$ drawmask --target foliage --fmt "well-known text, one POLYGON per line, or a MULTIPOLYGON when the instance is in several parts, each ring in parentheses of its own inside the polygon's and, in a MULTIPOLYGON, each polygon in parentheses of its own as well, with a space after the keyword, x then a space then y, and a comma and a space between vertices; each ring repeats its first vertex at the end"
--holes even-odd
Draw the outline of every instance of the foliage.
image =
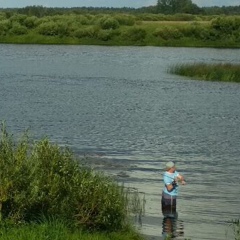
POLYGON ((99 20, 99 21, 101 28, 106 30, 107 29, 115 29, 119 28, 120 24, 119 24, 118 20, 115 19, 115 18, 107 16, 104 17, 99 20))
POLYGON ((157 6, 156 6, 158 14, 159 13, 169 14, 180 13, 197 13, 199 12, 199 8, 194 4, 193 4, 191 0, 158 0, 157 2, 157 6))
POLYGON ((11 27, 12 25, 10 20, 3 20, 1 21, 0 22, 0 37, 2 35, 6 35, 6 34, 11 27))
POLYGON ((171 15, 157 14, 139 14, 135 15, 125 14, 91 14, 87 13, 83 14, 77 14, 73 13, 67 14, 58 14, 41 17, 24 15, 15 13, 8 17, 6 12, 5 14, 1 14, 2 18, 0 21, 0 42, 23 43, 61 43, 78 44, 131 45, 150 45, 159 46, 163 45, 172 46, 190 46, 225 47, 239 47, 240 39, 240 17, 234 16, 228 17, 224 16, 220 17, 212 16, 200 16, 196 17, 196 15, 179 13, 171 15))
POLYGON ((174 39, 179 39, 183 37, 183 34, 177 29, 172 29, 167 27, 163 27, 165 28, 156 29, 154 33, 153 34, 153 35, 161 38, 165 40, 174 39))
POLYGON ((28 31, 26 27, 21 25, 17 22, 14 22, 12 25, 12 27, 9 32, 14 35, 22 35, 27 33, 28 31))
POLYGON ((75 14, 79 15, 86 14, 93 14, 93 15, 102 13, 107 14, 114 14, 118 13, 131 14, 137 15, 140 13, 151 14, 162 13, 166 14, 180 13, 184 13, 210 15, 227 15, 231 16, 240 14, 240 6, 226 6, 218 7, 220 6, 204 7, 200 7, 195 4, 190 0, 157 0, 156 5, 146 7, 136 8, 126 8, 128 7, 120 8, 93 7, 85 7, 63 8, 51 8, 40 6, 28 6, 23 8, 13 9, 0 9, 4 11, 8 17, 16 13, 17 13, 29 16, 35 16, 41 18, 47 16, 61 15, 68 14, 75 14))
POLYGON ((99 30, 98 28, 93 26, 88 26, 90 27, 76 29, 74 33, 74 36, 78 38, 96 38, 98 35, 99 30))
POLYGON ((212 21, 212 28, 215 29, 223 34, 231 34, 236 31, 240 31, 240 17, 228 17, 222 18, 224 17, 218 17, 212 21))
POLYGON ((193 64, 181 64, 171 67, 170 72, 173 73, 184 76, 188 76, 192 78, 195 78, 204 80, 215 81, 236 82, 240 82, 239 75, 240 77, 240 65, 238 64, 228 64, 230 63, 222 64, 212 64, 200 63, 197 63, 193 64))
POLYGON ((15 223, 32 221, 42 215, 59 219, 65 219, 74 226, 89 229, 108 230, 110 231, 125 228, 127 221, 127 202, 123 188, 119 186, 109 178, 101 174, 82 167, 69 150, 50 143, 47 138, 31 144, 29 139, 26 133, 17 143, 7 132, 3 124, 0 144, 0 206, 1 220, 9 220, 15 223))
POLYGON ((39 25, 37 30, 38 32, 39 33, 46 36, 58 36, 56 35, 63 36, 67 36, 68 34, 68 27, 66 23, 64 22, 60 22, 48 21, 50 22, 46 22, 39 25))
POLYGON ((15 14, 8 19, 12 22, 16 22, 22 25, 25 20, 27 17, 26 15, 20 14, 15 14))
POLYGON ((115 15, 114 17, 118 22, 120 25, 129 26, 133 26, 135 24, 135 20, 134 16, 123 14, 117 14, 119 15, 115 15))
POLYGON ((23 24, 25 26, 29 29, 35 28, 37 26, 37 22, 38 18, 35 16, 29 16, 31 17, 26 17, 28 18, 24 19, 23 24))
POLYGON ((58 219, 51 218, 49 219, 43 218, 38 220, 38 222, 27 224, 15 225, 8 222, 1 222, 0 229, 0 240, 7 240, 11 239, 18 240, 63 240, 90 240, 88 239, 95 240, 113 240, 111 239, 120 240, 126 240, 124 239, 133 240, 141 240, 142 238, 137 232, 130 228, 125 231, 113 232, 108 233, 100 232, 90 232, 84 231, 80 229, 76 229, 68 225, 70 224, 66 221, 58 219))
POLYGON ((97 38, 100 40, 104 41, 108 41, 112 39, 114 38, 112 37, 119 35, 119 32, 118 31, 110 30, 99 30, 97 34, 97 38))
POLYGON ((122 37, 127 41, 133 41, 139 43, 143 42, 147 34, 146 30, 140 27, 134 27, 130 28, 125 32, 122 33, 122 37))

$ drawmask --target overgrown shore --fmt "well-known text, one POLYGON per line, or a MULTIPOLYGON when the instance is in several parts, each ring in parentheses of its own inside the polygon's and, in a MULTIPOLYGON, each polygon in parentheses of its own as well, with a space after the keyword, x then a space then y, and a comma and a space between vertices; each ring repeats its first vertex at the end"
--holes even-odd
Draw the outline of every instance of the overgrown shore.
POLYGON ((110 178, 92 170, 81 163, 81 159, 76 159, 69 149, 63 148, 51 143, 46 139, 35 141, 29 139, 28 135, 24 134, 21 139, 16 140, 7 132, 4 123, 2 125, 0 145, 0 240, 12 239, 16 240, 51 239, 80 239, 96 239, 101 240, 116 239, 122 240, 126 239, 133 240, 143 239, 140 235, 134 228, 130 220, 130 215, 141 209, 140 200, 136 194, 129 189, 121 186, 110 178))
POLYGON ((231 48, 240 48, 240 16, 206 16, 186 14, 181 14, 169 15, 144 13, 140 14, 120 13, 99 13, 95 14, 85 13, 79 14, 72 12, 68 12, 60 14, 43 16, 42 17, 31 15, 0 11, 0 43, 42 44, 70 44, 93 45, 122 46, 165 46, 188 47, 208 47, 231 48))

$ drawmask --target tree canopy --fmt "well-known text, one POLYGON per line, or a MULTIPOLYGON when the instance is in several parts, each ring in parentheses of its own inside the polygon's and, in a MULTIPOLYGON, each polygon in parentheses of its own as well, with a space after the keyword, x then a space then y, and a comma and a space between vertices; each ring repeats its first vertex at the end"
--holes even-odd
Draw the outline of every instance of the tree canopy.
POLYGON ((169 14, 182 13, 188 13, 195 14, 200 12, 200 8, 195 4, 193 4, 191 0, 158 0, 157 3, 157 13, 169 14))

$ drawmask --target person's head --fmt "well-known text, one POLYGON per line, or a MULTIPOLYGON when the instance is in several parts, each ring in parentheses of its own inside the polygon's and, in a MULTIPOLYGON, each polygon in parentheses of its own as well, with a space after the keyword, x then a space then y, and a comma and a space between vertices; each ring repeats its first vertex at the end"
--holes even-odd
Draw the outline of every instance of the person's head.
POLYGON ((173 172, 175 171, 175 163, 171 161, 170 161, 166 163, 166 171, 173 172))

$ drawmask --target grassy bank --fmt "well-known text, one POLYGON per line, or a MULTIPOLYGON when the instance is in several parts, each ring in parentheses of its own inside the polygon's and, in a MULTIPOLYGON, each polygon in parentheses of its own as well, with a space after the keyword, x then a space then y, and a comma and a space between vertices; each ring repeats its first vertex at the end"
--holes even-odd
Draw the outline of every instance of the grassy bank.
POLYGON ((0 240, 7 240, 11 239, 18 240, 47 240, 45 239, 54 240, 87 240, 139 240, 143 239, 134 231, 130 229, 126 231, 112 232, 107 233, 105 232, 89 232, 78 229, 73 229, 67 225, 68 223, 58 220, 45 221, 41 222, 28 224, 15 225, 7 223, 2 223, 0 226, 0 240))
POLYGON ((221 47, 236 48, 240 47, 240 16, 224 17, 225 16, 217 17, 204 17, 185 14, 177 14, 172 16, 157 14, 147 14, 137 15, 120 13, 106 14, 76 14, 72 13, 59 15, 39 17, 20 14, 7 14, 0 11, 0 42, 5 43, 62 44, 106 45, 115 46, 129 45, 148 46, 163 46, 206 47, 221 47))
MULTIPOLYGON (((104 232, 103 236, 111 236, 117 234, 120 240, 122 235, 129 235, 133 237, 128 239, 140 239, 139 235, 131 229, 130 218, 130 214, 137 211, 141 211, 141 204, 136 205, 136 196, 133 204, 130 191, 119 185, 110 178, 100 173, 95 172, 81 163, 81 160, 75 158, 69 149, 63 148, 51 143, 46 139, 36 141, 30 141, 29 137, 25 134, 19 140, 14 140, 12 135, 8 134, 4 124, 2 124, 0 143, 0 230, 5 234, 0 234, 0 239, 6 239, 4 236, 8 239, 41 239, 35 235, 43 236, 47 231, 47 235, 59 232, 69 235, 69 238, 63 239, 77 239, 80 230, 85 232, 90 231, 100 237, 104 232), (48 219, 54 219, 54 221, 49 223, 48 219), (9 238, 9 234, 13 234, 13 238, 9 238), (30 238, 27 234, 32 234, 34 235, 30 238), (43 217, 45 220, 38 223, 43 217), (56 229, 51 227, 56 225, 56 229), (15 235, 20 238, 14 238, 15 235)), ((61 239, 59 238, 46 238, 42 237, 42 239, 61 239)))
POLYGON ((215 81, 234 82, 240 82, 240 64, 228 64, 230 63, 222 64, 210 64, 200 63, 197 63, 193 64, 182 64, 176 65, 170 68, 169 72, 183 76, 185 76, 196 79, 211 81, 215 81))

